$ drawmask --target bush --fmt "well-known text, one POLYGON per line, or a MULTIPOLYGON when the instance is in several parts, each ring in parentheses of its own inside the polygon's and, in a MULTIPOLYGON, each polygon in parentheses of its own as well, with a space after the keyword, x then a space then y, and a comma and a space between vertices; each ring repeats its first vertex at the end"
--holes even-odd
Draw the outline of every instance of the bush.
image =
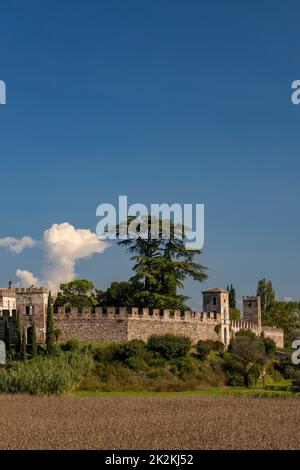
POLYGON ((267 357, 273 357, 273 356, 277 349, 276 343, 270 338, 267 337, 263 338, 263 341, 265 353, 267 357))
POLYGON ((204 360, 205 360, 209 353, 213 348, 213 341, 205 341, 201 340, 197 343, 196 347, 198 358, 203 361, 204 360))
POLYGON ((82 343, 78 340, 74 338, 70 338, 69 340, 61 344, 60 347, 62 351, 79 351, 83 349, 83 347, 82 343))
POLYGON ((188 337, 180 336, 176 336, 171 334, 167 334, 163 336, 158 336, 154 335, 149 338, 147 345, 148 350, 160 354, 163 358, 167 360, 171 360, 176 358, 185 357, 188 353, 191 347, 191 341, 188 337))

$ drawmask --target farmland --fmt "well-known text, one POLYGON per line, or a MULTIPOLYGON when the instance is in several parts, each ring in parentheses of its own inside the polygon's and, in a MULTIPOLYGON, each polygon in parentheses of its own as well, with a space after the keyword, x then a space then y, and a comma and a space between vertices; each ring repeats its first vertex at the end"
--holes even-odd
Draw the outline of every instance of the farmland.
POLYGON ((174 394, 162 396, 158 394, 154 396, 98 396, 90 397, 68 396, 52 396, 4 395, 0 396, 0 449, 184 449, 188 450, 203 449, 300 449, 300 398, 257 398, 230 396, 209 396, 193 394, 174 394))

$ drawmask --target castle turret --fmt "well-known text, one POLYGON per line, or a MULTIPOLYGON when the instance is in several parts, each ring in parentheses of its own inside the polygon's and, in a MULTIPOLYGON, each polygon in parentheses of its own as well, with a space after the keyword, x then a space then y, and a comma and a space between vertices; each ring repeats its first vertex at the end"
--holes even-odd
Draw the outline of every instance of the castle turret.
POLYGON ((258 331, 261 331, 262 326, 261 321, 261 298, 258 296, 246 296, 248 297, 243 297, 243 321, 252 323, 252 324, 257 326, 258 331))
POLYGON ((213 289, 206 290, 202 292, 203 296, 203 312, 215 312, 221 314, 221 339, 226 348, 228 346, 230 339, 230 331, 229 308, 229 293, 227 290, 218 288, 211 288, 213 289))

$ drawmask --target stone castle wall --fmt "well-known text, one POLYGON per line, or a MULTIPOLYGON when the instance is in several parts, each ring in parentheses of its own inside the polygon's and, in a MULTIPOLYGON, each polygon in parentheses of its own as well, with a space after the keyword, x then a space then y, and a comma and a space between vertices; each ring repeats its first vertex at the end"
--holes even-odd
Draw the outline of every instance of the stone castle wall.
POLYGON ((133 308, 129 310, 125 308, 116 309, 112 307, 107 309, 97 308, 93 314, 88 308, 79 313, 77 309, 73 307, 68 314, 64 308, 60 308, 58 312, 54 314, 54 319, 55 327, 58 331, 58 341, 64 341, 72 337, 82 341, 92 342, 111 341, 128 341, 134 339, 139 339, 146 341, 152 335, 163 335, 169 333, 179 335, 188 336, 194 344, 201 339, 205 340, 209 339, 216 340, 220 340, 220 337, 217 326, 221 324, 221 315, 213 313, 205 313, 185 311, 155 310, 133 308))
POLYGON ((284 330, 279 328, 264 326, 262 329, 263 336, 267 338, 267 337, 272 339, 276 344, 278 348, 284 348, 284 330))

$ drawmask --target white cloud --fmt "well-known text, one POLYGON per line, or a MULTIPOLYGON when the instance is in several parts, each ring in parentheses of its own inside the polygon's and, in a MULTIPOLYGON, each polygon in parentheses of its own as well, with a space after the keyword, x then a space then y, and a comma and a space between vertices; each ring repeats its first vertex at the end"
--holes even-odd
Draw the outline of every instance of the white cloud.
POLYGON ((43 244, 45 252, 45 263, 43 269, 43 277, 47 283, 47 285, 53 289, 57 288, 62 283, 75 279, 76 275, 75 268, 76 260, 89 258, 93 255, 102 252, 110 245, 98 239, 96 234, 86 229, 77 229, 67 222, 61 224, 55 224, 49 229, 44 232, 43 244))
POLYGON ((24 249, 29 248, 33 248, 38 242, 30 237, 29 236, 25 236, 20 239, 18 239, 11 237, 0 238, 0 247, 2 247, 13 253, 20 254, 24 249))
POLYGON ((39 281, 38 277, 35 277, 31 272, 24 270, 20 270, 19 268, 16 272, 16 276, 20 279, 20 283, 18 283, 18 286, 25 287, 29 287, 33 286, 35 287, 39 285, 39 281))
MULTIPOLYGON (((69 223, 63 223, 61 224, 55 224, 50 228, 44 232, 42 241, 39 243, 43 249, 43 257, 42 262, 41 277, 39 278, 29 271, 18 269, 15 274, 20 280, 20 284, 24 285, 24 287, 42 285, 49 287, 54 291, 57 291, 61 283, 68 282, 76 278, 76 261, 82 259, 86 259, 96 254, 102 253, 110 244, 98 239, 96 234, 87 229, 77 229, 69 223)), ((14 253, 19 253, 26 247, 34 247, 38 242, 29 237, 24 237, 19 240, 9 237, 0 240, 0 245, 14 253)))

